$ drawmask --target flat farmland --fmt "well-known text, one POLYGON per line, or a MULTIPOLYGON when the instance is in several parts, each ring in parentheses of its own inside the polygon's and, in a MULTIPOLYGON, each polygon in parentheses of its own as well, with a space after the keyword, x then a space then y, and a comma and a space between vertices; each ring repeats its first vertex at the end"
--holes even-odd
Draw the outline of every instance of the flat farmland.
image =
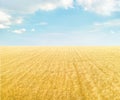
POLYGON ((0 84, 1 88, 0 87, 1 95, 1 100, 120 100, 120 47, 36 47, 21 47, 17 46, 15 47, 0 47, 0 65, 1 63, 0 72, 1 80, 0 84))

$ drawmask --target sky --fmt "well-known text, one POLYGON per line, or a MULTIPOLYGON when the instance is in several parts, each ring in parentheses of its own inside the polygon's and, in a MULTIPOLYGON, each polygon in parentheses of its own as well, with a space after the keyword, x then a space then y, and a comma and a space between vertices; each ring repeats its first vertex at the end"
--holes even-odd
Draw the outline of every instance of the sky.
POLYGON ((120 0, 11 0, 13 1, 7 0, 0 0, 0 46, 17 46, 21 45, 34 46, 67 46, 105 46, 113 46, 120 45, 120 0))

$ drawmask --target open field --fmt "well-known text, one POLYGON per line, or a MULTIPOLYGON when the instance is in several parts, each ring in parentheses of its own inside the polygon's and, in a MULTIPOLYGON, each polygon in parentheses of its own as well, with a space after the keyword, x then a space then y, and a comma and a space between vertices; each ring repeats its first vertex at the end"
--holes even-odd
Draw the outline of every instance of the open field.
POLYGON ((0 76, 1 74, 1 100, 120 100, 120 47, 0 47, 1 53, 0 52, 1 62, 1 71, 0 76))

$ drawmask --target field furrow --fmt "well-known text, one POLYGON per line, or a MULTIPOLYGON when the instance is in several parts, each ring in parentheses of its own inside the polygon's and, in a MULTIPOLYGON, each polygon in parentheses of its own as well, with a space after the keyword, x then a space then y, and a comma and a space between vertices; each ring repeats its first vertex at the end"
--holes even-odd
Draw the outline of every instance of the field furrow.
POLYGON ((0 69, 1 83, 0 82, 1 87, 0 92, 1 90, 1 100, 120 100, 120 47, 0 47, 0 49, 2 53, 0 53, 1 67, 0 69))

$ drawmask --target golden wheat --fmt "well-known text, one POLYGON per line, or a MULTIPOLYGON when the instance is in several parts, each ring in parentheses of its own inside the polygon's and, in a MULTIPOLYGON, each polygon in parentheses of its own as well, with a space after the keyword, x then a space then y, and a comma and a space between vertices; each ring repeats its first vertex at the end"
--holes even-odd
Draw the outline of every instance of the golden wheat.
POLYGON ((1 100, 120 100, 120 47, 0 47, 1 51, 0 58, 1 56, 1 71, 0 76, 1 74, 1 100))

